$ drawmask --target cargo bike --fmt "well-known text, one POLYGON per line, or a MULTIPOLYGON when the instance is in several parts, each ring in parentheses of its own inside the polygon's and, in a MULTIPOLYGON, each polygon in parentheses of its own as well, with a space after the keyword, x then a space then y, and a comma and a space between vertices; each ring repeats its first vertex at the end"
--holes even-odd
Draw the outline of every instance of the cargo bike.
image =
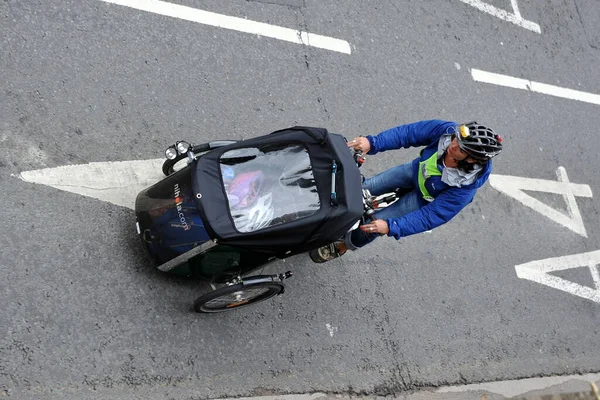
POLYGON ((142 243, 161 271, 187 276, 209 282, 214 290, 197 298, 193 308, 199 312, 221 312, 239 308, 268 299, 284 292, 284 280, 294 275, 291 271, 273 275, 252 275, 256 271, 275 260, 284 259, 332 243, 358 224, 368 211, 361 185, 360 156, 349 150, 344 137, 321 128, 293 127, 243 141, 217 141, 196 145, 181 141, 168 148, 163 166, 165 178, 138 194, 135 205, 137 231, 142 243))

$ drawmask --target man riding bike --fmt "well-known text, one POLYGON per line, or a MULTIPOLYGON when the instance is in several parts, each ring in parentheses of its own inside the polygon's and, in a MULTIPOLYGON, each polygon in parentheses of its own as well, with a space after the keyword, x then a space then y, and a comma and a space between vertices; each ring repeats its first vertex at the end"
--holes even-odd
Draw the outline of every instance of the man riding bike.
POLYGON ((408 192, 391 205, 376 212, 372 220, 347 233, 342 240, 309 252, 311 259, 318 263, 329 261, 345 253, 348 249, 355 250, 366 245, 382 235, 387 235, 397 239, 433 229, 449 221, 474 199, 476 191, 487 181, 492 169, 491 159, 502 152, 502 138, 491 129, 476 122, 461 125, 454 122, 438 120, 428 120, 399 126, 385 131, 375 136, 358 137, 348 142, 348 147, 372 155, 386 150, 425 146, 415 160, 386 170, 364 181, 363 188, 376 196, 398 190, 408 192))

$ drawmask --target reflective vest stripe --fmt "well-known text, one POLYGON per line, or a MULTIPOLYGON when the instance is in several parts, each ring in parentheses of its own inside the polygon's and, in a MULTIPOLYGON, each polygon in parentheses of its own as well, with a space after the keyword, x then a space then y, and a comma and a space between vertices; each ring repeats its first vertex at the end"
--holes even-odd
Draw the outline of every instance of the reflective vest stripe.
POLYGON ((442 174, 439 170, 437 166, 437 152, 434 152, 431 157, 426 160, 419 163, 418 180, 419 187, 422 194, 424 200, 429 201, 433 201, 434 198, 430 195, 425 185, 427 179, 432 176, 441 176, 442 174))

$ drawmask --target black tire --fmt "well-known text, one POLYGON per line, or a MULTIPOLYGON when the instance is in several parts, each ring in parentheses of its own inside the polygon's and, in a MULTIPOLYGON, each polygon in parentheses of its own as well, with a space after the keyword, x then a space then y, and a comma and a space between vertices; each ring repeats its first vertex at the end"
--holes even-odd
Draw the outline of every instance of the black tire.
POLYGON ((284 284, 277 282, 251 282, 249 283, 241 283, 229 286, 225 286, 217 289, 198 298, 194 303, 194 308, 196 312, 211 313, 223 312, 244 307, 253 304, 269 299, 284 292, 284 284))

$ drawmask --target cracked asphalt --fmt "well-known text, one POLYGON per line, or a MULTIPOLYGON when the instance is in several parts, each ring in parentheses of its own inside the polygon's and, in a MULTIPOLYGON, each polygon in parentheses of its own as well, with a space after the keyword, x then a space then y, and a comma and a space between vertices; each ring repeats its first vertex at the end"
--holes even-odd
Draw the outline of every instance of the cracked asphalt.
MULTIPOLYGON (((414 1, 220 0, 178 0, 173 3, 348 40, 353 52, 348 55, 193 23, 93 0, 1 0, 0 5, 1 75, 0 106, 0 302, 0 396, 29 399, 124 397, 159 393, 166 398, 210 398, 320 392, 368 395, 398 394, 425 388, 523 378, 600 372, 598 352, 600 304, 517 277, 513 266, 535 260, 599 250, 597 127, 600 121, 597 105, 474 82, 468 70, 475 68, 592 93, 600 93, 600 4, 570 0, 518 1, 522 17, 541 25, 541 35, 497 18, 457 0, 414 1), (295 271, 283 297, 225 315, 197 315, 189 310, 194 299, 211 288, 204 283, 171 276, 155 271, 137 241, 132 210, 20 180, 14 176, 28 170, 92 162, 153 159, 176 140, 204 141, 247 138, 295 125, 321 126, 350 137, 375 133, 393 126, 428 118, 486 122, 506 137, 506 151, 494 165, 494 173, 553 180, 558 166, 564 166, 572 182, 590 185, 595 197, 576 199, 589 236, 582 237, 486 185, 463 213, 436 231, 399 240, 382 239, 367 248, 322 266, 301 255, 269 267, 278 272, 295 271)), ((416 149, 370 156, 364 170, 367 176, 415 157, 416 149)), ((575 271, 568 278, 592 287, 591 277, 575 271)), ((560 210, 562 199, 549 196, 539 198, 560 210)), ((510 11, 510 0, 487 1, 497 7, 510 11)))

